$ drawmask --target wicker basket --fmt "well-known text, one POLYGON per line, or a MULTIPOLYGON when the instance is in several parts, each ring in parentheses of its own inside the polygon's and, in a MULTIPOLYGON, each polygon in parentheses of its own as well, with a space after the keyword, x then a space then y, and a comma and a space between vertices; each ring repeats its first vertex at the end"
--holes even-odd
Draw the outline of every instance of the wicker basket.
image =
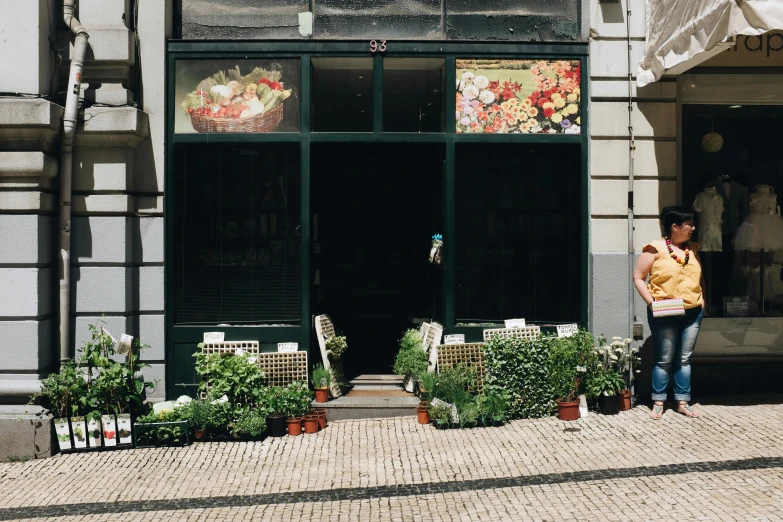
POLYGON ((283 118, 283 104, 280 104, 269 111, 262 114, 258 114, 252 117, 239 119, 229 118, 216 118, 201 114, 191 114, 191 123, 194 129, 200 133, 249 133, 268 132, 272 131, 279 125, 283 118))

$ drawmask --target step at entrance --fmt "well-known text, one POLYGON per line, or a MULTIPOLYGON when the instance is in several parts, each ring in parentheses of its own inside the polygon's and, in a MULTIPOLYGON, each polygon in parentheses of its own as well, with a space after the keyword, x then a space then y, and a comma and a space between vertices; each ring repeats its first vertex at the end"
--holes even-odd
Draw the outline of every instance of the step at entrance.
POLYGON ((402 386, 403 378, 396 375, 364 374, 350 381, 351 388, 349 392, 342 396, 325 403, 313 403, 314 407, 323 408, 327 411, 327 420, 338 420, 414 416, 419 399, 414 394, 405 392, 402 386))

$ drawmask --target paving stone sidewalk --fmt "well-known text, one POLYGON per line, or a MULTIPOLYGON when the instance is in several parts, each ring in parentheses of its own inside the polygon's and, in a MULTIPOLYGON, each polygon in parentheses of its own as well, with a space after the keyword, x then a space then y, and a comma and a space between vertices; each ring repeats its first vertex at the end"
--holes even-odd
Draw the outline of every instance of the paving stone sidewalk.
POLYGON ((659 422, 648 419, 649 408, 642 407, 614 416, 593 415, 570 424, 552 418, 511 422, 502 427, 439 431, 408 418, 334 422, 319 434, 266 440, 256 443, 198 443, 185 448, 144 449, 60 455, 45 460, 0 464, 0 520, 386 520, 390 521, 441 520, 783 520, 783 394, 711 400, 702 405, 703 417, 690 420, 669 410, 659 422))

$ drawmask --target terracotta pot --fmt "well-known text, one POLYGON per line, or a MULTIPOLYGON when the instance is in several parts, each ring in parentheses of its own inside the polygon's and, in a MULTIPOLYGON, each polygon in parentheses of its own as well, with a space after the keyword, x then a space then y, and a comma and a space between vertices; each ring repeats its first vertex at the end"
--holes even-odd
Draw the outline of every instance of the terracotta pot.
POLYGON ((302 432, 302 417, 292 417, 287 419, 287 423, 288 431, 289 436, 299 436, 302 432))
POLYGON ((202 439, 205 435, 206 431, 204 430, 194 430, 194 434, 196 439, 202 439))
POLYGON ((309 434, 317 433, 319 429, 319 419, 318 415, 311 415, 313 414, 304 416, 304 433, 309 434))
POLYGON ((579 401, 565 402, 567 401, 557 400, 556 402, 558 409, 558 416, 560 420, 569 421, 577 420, 579 417, 579 401))
POLYGON ((419 408, 421 409, 417 409, 417 413, 418 421, 419 424, 428 424, 430 420, 429 414, 426 408, 423 409, 419 408))
POLYGON ((320 403, 324 403, 328 402, 329 398, 329 392, 328 388, 315 388, 315 401, 320 403))
POLYGON ((314 414, 318 416, 319 426, 319 430, 325 429, 327 427, 326 410, 322 408, 319 408, 314 410, 314 414))
POLYGON ((620 393, 620 398, 619 411, 627 411, 631 409, 631 394, 630 390, 622 390, 620 393))

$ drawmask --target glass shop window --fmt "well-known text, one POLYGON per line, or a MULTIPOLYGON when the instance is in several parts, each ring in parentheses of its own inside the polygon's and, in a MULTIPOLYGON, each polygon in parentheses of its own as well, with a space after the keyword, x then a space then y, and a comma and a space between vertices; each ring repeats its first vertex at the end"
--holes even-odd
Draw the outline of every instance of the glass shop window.
POLYGON ((388 58, 383 61, 383 130, 387 132, 445 132, 444 109, 444 72, 445 60, 437 58, 388 58))
POLYGON ((699 253, 706 285, 708 315, 715 317, 760 316, 783 316, 783 221, 778 193, 783 190, 783 154, 777 133, 755 132, 751 130, 769 128, 770 123, 783 120, 783 106, 737 105, 683 105, 683 205, 695 209, 697 217, 697 228, 694 239, 700 243, 699 253))
POLYGON ((311 109, 312 131, 317 132, 373 132, 373 58, 343 58, 321 57, 312 59, 312 102, 311 109))
POLYGON ((581 157, 579 144, 537 145, 513 144, 459 144, 456 151, 457 213, 457 283, 456 316, 459 323, 525 318, 529 321, 579 321, 581 301, 581 157))
POLYGON ((300 205, 300 153, 298 144, 269 143, 244 146, 200 143, 177 145, 174 187, 175 206, 173 248, 174 254, 175 320, 176 324, 203 324, 226 323, 237 324, 270 323, 298 324, 300 320, 300 250, 299 227, 300 205))

